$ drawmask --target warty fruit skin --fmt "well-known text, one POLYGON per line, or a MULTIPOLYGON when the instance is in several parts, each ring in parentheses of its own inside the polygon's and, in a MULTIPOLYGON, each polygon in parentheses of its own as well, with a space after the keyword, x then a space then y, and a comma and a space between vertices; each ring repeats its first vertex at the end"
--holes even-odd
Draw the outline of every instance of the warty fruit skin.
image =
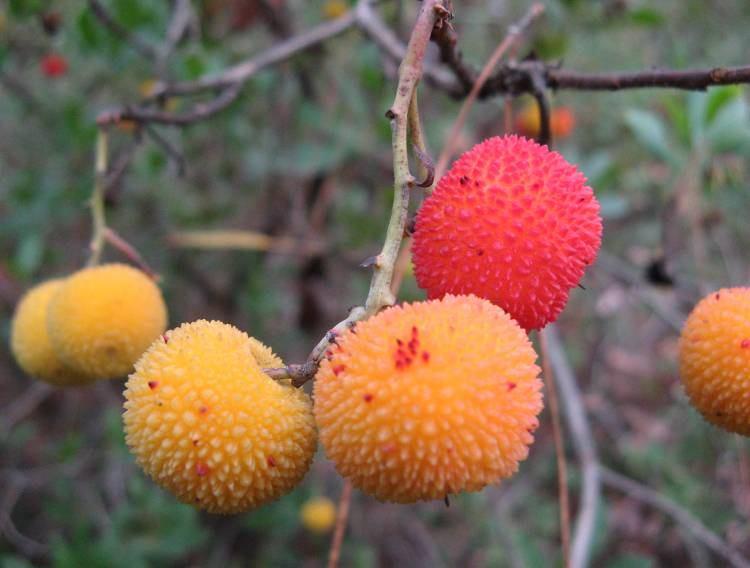
POLYGON ((685 323, 679 342, 679 359, 681 380, 692 405, 711 423, 728 431, 738 433, 746 436, 750 435, 750 287, 724 288, 706 296, 696 305, 685 323))
POLYGON ((406 503, 444 498, 448 494, 477 490, 511 476, 527 456, 543 403, 535 353, 524 331, 503 310, 476 296, 446 296, 442 299, 402 305, 387 309, 340 335, 319 368, 314 384, 314 409, 322 445, 341 475, 351 480, 355 487, 383 501, 406 503))
POLYGON ((51 298, 63 284, 64 279, 53 279, 40 284, 29 290, 21 299, 16 308, 11 326, 11 349, 18 364, 27 374, 56 386, 74 386, 87 383, 89 379, 78 374, 64 364, 53 349, 47 330, 47 313, 51 298))
POLYGON ((53 347, 63 362, 77 373, 91 380, 124 377, 132 370, 135 362, 154 340, 164 332, 167 322, 167 311, 161 292, 154 282, 143 272, 127 265, 114 263, 82 269, 69 277, 51 299, 48 314, 48 331, 53 347))
POLYGON ((171 330, 153 344, 138 362, 126 385, 124 420, 127 444, 146 473, 180 500, 212 513, 231 514, 243 512, 277 499, 291 490, 302 480, 313 459, 317 440, 310 398, 286 382, 276 382, 262 372, 256 361, 250 339, 245 333, 228 324, 200 320, 171 330))
POLYGON ((559 154, 530 140, 516 136, 490 138, 477 145, 460 157, 438 183, 417 214, 412 250, 417 284, 428 292, 428 298, 438 298, 446 294, 474 294, 489 300, 502 308, 527 330, 538 329, 555 320, 566 304, 570 289, 579 283, 587 266, 594 262, 601 244, 602 225, 599 205, 583 174, 559 154))

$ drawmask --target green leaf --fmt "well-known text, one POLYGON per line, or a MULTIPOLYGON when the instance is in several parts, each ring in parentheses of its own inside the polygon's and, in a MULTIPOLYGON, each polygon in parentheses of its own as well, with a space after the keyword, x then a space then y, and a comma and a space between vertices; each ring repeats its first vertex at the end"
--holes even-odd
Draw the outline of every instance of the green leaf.
POLYGON ((668 162, 673 163, 677 161, 672 149, 674 144, 668 139, 664 124, 660 117, 651 112, 638 109, 631 109, 626 111, 625 116, 625 122, 637 139, 643 146, 657 157, 668 162))
POLYGON ((38 233, 33 233, 26 236, 19 244, 16 250, 15 261, 17 270, 26 277, 28 277, 35 273, 41 264, 44 252, 44 247, 42 239, 38 233))
POLYGON ((712 123, 721 109, 734 100, 742 96, 743 90, 738 84, 710 89, 707 96, 705 115, 705 122, 707 125, 712 123))
POLYGON ((101 41, 100 30, 93 15, 87 7, 86 9, 82 10, 77 20, 77 27, 80 38, 81 45, 86 48, 91 49, 98 47, 101 41))
POLYGON ((723 106, 717 114, 706 134, 712 151, 718 153, 735 151, 742 153, 750 151, 750 110, 746 101, 742 98, 736 98, 723 106))
POLYGON ((644 7, 632 10, 629 14, 631 22, 636 25, 646 27, 657 27, 663 25, 665 21, 665 16, 657 10, 653 8, 644 7))

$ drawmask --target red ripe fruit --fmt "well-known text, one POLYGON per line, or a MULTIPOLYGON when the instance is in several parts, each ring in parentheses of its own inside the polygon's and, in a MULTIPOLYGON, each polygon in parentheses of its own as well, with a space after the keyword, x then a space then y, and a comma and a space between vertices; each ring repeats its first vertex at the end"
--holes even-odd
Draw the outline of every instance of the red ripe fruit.
POLYGON ((602 225, 599 205, 583 174, 559 154, 526 138, 513 135, 491 138, 477 145, 460 157, 438 183, 417 214, 412 251, 417 281, 431 299, 448 294, 473 294, 488 299, 505 310, 526 330, 538 329, 555 320, 566 304, 570 289, 578 284, 587 266, 595 260, 601 241, 602 225))
POLYGON ((55 78, 63 75, 67 72, 68 64, 67 59, 58 54, 53 53, 43 56, 40 64, 43 74, 48 77, 55 78))

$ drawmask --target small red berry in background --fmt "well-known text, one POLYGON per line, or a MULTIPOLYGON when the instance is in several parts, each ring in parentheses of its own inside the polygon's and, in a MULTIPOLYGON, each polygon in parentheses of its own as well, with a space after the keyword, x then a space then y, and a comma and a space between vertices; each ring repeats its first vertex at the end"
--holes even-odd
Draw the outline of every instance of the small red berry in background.
POLYGON ((65 74, 68 69, 68 63, 66 58, 58 54, 52 53, 44 56, 40 62, 41 69, 44 75, 51 78, 56 78, 65 74))
POLYGON ((569 290, 578 284, 587 266, 595 260, 601 243, 602 225, 599 205, 583 174, 559 154, 529 139, 513 135, 491 138, 477 145, 460 157, 437 185, 417 214, 412 252, 417 283, 427 291, 429 298, 439 298, 446 294, 473 294, 487 299, 504 309, 526 330, 538 329, 555 320, 567 303, 569 290))

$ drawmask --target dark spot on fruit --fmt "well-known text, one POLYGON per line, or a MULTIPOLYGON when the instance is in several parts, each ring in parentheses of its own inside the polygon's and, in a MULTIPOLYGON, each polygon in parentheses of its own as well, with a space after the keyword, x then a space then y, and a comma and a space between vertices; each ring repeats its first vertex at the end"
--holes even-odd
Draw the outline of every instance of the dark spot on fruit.
POLYGON ((276 467, 276 462, 273 456, 268 456, 267 459, 267 463, 269 467, 274 468, 276 467))
POLYGON ((196 465, 196 472, 199 477, 204 477, 209 474, 210 471, 208 466, 202 462, 198 462, 196 465))
POLYGON ((718 300, 720 299, 720 293, 717 292, 715 295, 715 299, 718 300))
POLYGON ((192 445, 197 447, 198 446, 200 442, 199 439, 193 439, 192 441, 192 445))
POLYGON ((508 392, 514 390, 517 386, 517 384, 513 382, 508 382, 507 385, 508 392))
POLYGON ((167 344, 169 340, 166 334, 162 334, 162 338, 164 343, 167 344))
POLYGON ((149 381, 148 383, 148 387, 152 390, 156 389, 158 385, 158 382, 156 381, 149 381))
POLYGON ((337 376, 346 369, 345 365, 341 364, 333 367, 332 372, 337 376))
POLYGON ((429 362, 430 358, 430 354, 426 351, 423 351, 421 355, 422 360, 426 363, 429 362))
POLYGON ((462 176, 459 178, 459 182, 461 185, 465 185, 470 181, 468 177, 464 176, 462 176))
POLYGON ((477 256, 483 256, 484 252, 482 249, 478 249, 477 252, 477 256))
POLYGON ((742 349, 746 349, 750 348, 750 338, 746 338, 741 341, 740 346, 742 349))
POLYGON ((367 393, 363 395, 363 400, 368 403, 372 401, 374 397, 374 395, 370 393, 367 393))
POLYGON ((724 415, 724 413, 720 411, 716 411, 715 414, 716 417, 723 417, 724 415))
POLYGON ((201 405, 198 410, 199 413, 201 414, 205 414, 208 412, 208 408, 204 405, 201 405))
POLYGON ((397 345, 400 347, 404 346, 403 345, 403 341, 402 340, 397 338, 396 341, 397 345))

